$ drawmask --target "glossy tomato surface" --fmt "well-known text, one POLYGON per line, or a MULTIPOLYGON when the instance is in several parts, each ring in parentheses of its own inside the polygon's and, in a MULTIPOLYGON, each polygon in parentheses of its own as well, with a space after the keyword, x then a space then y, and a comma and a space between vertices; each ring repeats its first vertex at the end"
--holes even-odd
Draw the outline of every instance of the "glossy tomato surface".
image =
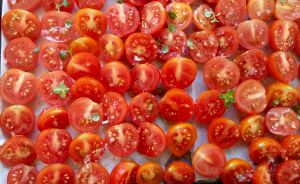
POLYGON ((207 30, 211 31, 215 29, 216 25, 216 18, 214 12, 214 10, 207 4, 202 4, 194 11, 193 16, 193 21, 196 27, 200 30, 207 30), (209 12, 211 13, 206 13, 209 12), (208 14, 210 15, 207 15, 208 14))
POLYGON ((81 9, 86 8, 101 9, 102 9, 105 4, 106 4, 106 0, 75 0, 76 4, 78 7, 79 8, 81 9))
POLYGON ((75 39, 71 42, 70 47, 72 55, 74 55, 81 52, 88 52, 96 56, 97 56, 99 51, 98 50, 98 45, 97 41, 92 38, 86 36, 75 39))
POLYGON ((15 166, 10 169, 7 175, 7 184, 15 184, 16 180, 19 184, 26 184, 35 183, 36 181, 38 172, 37 171, 34 167, 23 164, 20 164, 15 166))
POLYGON ((64 0, 41 0, 41 3, 45 10, 47 11, 56 10, 68 12, 72 12, 73 8, 74 8, 75 2, 74 0, 67 0, 67 3, 64 3, 64 0))
POLYGON ((298 90, 292 86, 288 84, 279 82, 275 82, 275 83, 270 84, 267 90, 267 95, 270 107, 275 107, 279 106, 286 107, 290 107, 297 102, 298 96, 298 90))
POLYGON ((293 135, 285 137, 281 143, 282 146, 284 150, 283 155, 284 159, 296 159, 300 158, 300 135, 293 135))
POLYGON ((223 184, 246 184, 251 183, 252 178, 253 176, 253 172, 252 165, 248 162, 244 160, 237 158, 233 158, 227 162, 224 168, 224 172, 222 174, 222 180, 223 184))
POLYGON ((188 5, 188 4, 180 2, 171 2, 173 3, 169 3, 166 7, 166 10, 168 14, 167 20, 167 24, 170 25, 174 25, 177 29, 182 30, 183 30, 187 29, 191 22, 192 22, 193 14, 191 6, 188 5), (170 17, 170 13, 176 15, 175 18, 171 15, 170 17))
POLYGON ((41 2, 41 0, 28 0, 20 1, 12 0, 8 0, 8 3, 11 9, 21 9, 25 10, 30 11, 37 9, 38 5, 39 6, 41 2))
POLYGON ((274 0, 250 0, 247 5, 248 15, 251 19, 267 20, 272 17, 275 9, 275 4, 274 0))
POLYGON ((291 183, 296 184, 300 182, 300 161, 298 160, 289 160, 280 164, 276 171, 276 180, 278 184, 280 184, 291 183))
POLYGON ((238 51, 239 45, 239 35, 237 31, 233 28, 229 26, 223 26, 221 27, 220 27, 215 30, 215 34, 218 40, 219 45, 218 46, 218 54, 216 55, 226 57, 230 56, 234 54, 238 51))
POLYGON ((115 35, 111 34, 104 34, 99 38, 98 42, 100 59, 106 62, 115 61, 117 61, 123 56, 124 52, 124 44, 123 40, 119 37, 115 35))
POLYGON ((136 182, 140 184, 159 184, 163 179, 164 172, 162 167, 158 164, 160 163, 152 162, 147 162, 140 166, 137 172, 136 178, 136 182))
POLYGON ((82 166, 76 174, 75 178, 76 182, 76 184, 84 184, 88 183, 91 179, 92 177, 92 181, 96 183, 107 184, 109 183, 109 174, 107 170, 101 165, 97 163, 90 163, 82 166))
POLYGON ((175 161, 168 165, 164 174, 164 179, 165 183, 170 184, 192 184, 195 180, 195 173, 193 167, 192 167, 188 164, 182 161, 175 161))
POLYGON ((65 129, 69 124, 68 112, 66 108, 64 107, 54 106, 45 109, 41 111, 37 119, 37 127, 39 131, 43 131, 43 130, 52 128, 65 129))
POLYGON ((263 137, 267 131, 265 123, 265 119, 264 116, 260 115, 251 115, 241 120, 240 124, 241 128, 241 135, 243 140, 248 143, 252 142, 254 140, 259 137, 263 137))
POLYGON ((123 183, 127 184, 135 184, 136 180, 137 171, 139 167, 139 165, 134 161, 129 161, 125 160, 116 165, 113 169, 110 176, 110 183, 112 184, 125 182, 123 183))
POLYGON ((36 183, 56 183, 73 184, 75 181, 75 176, 74 172, 70 166, 65 164, 58 163, 56 164, 51 164, 44 167, 39 173, 37 179, 36 183))

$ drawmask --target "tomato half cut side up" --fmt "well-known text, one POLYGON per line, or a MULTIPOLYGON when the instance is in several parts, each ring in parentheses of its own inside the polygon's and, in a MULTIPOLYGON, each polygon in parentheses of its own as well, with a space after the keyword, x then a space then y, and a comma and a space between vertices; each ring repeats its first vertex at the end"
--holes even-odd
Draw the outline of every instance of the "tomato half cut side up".
POLYGON ((227 162, 224 168, 224 171, 221 176, 223 184, 231 184, 235 183, 242 184, 246 184, 251 183, 252 178, 253 176, 253 172, 252 165, 248 162, 244 160, 237 158, 233 158, 227 162))
POLYGON ((265 123, 265 119, 264 116, 258 115, 251 115, 241 120, 240 124, 241 128, 241 136, 244 141, 248 143, 252 142, 255 139, 259 137, 263 137, 267 131, 265 123))
POLYGON ((286 160, 290 159, 294 159, 296 160, 300 158, 300 135, 290 135, 292 136, 288 136, 282 140, 281 144, 284 150, 283 154, 283 158, 286 160))
POLYGON ((291 0, 283 1, 277 0, 275 6, 275 10, 274 14, 277 19, 289 20, 294 21, 292 20, 296 20, 300 18, 300 3, 299 1, 295 1, 291 0))
POLYGON ((46 166, 39 172, 36 183, 55 183, 74 184, 75 182, 75 176, 74 172, 70 166, 65 164, 58 163, 56 164, 51 164, 46 166))
POLYGON ((20 1, 12 0, 8 0, 8 3, 11 9, 21 9, 29 11, 33 11, 33 10, 37 9, 40 4, 41 0, 28 0, 20 1))
POLYGON ((76 4, 78 7, 79 8, 81 9, 86 8, 98 9, 99 10, 103 8, 106 3, 106 0, 75 0, 76 4))
POLYGON ((258 165, 254 171, 253 174, 252 183, 255 184, 263 184, 261 183, 268 184, 272 184, 273 182, 273 177, 271 171, 272 168, 270 167, 268 163, 263 163, 259 165, 258 165))
POLYGON ((153 162, 146 162, 140 166, 137 172, 136 178, 136 182, 142 184, 158 184, 163 181, 163 176, 164 172, 163 169, 159 163, 153 162))
POLYGON ((295 183, 295 184, 300 182, 300 161, 298 160, 289 160, 284 162, 279 165, 276 171, 276 175, 275 175, 277 183, 280 184, 291 183, 295 183))
POLYGON ((247 5, 248 14, 251 19, 267 20, 273 16, 275 8, 275 5, 274 0, 251 0, 247 5))
POLYGON ((195 175, 194 168, 192 167, 188 164, 182 161, 175 161, 168 165, 164 174, 164 181, 167 183, 173 183, 184 184, 182 183, 188 184, 192 184, 195 180, 195 175))
POLYGON ((57 10, 67 12, 72 12, 73 8, 74 10, 75 1, 73 0, 41 0, 41 3, 43 7, 47 12, 53 10, 57 10))
POLYGON ((92 178, 94 183, 108 184, 109 182, 109 174, 107 170, 101 165, 97 163, 90 163, 82 166, 79 170, 76 175, 76 184, 86 184, 89 179, 92 178))
POLYGON ((217 38, 219 43, 218 52, 218 56, 226 57, 234 55, 238 50, 239 46, 239 36, 237 31, 233 28, 229 26, 224 26, 216 29, 214 32, 217 38))
POLYGON ((125 160, 116 165, 113 169, 110 176, 110 183, 122 183, 124 180, 126 184, 134 184, 136 181, 137 169, 138 171, 139 165, 134 161, 127 161, 125 160))
POLYGON ((105 34, 101 36, 98 42, 99 48, 100 61, 101 60, 102 60, 106 62, 115 61, 117 61, 123 56, 124 52, 124 44, 123 40, 119 37, 115 35, 111 34, 105 34))
POLYGON ((168 14, 167 20, 167 24, 170 26, 171 25, 175 25, 176 28, 180 30, 184 30, 187 29, 192 21, 193 17, 193 14, 191 6, 185 3, 175 2, 171 2, 173 3, 169 3, 166 7, 166 10, 168 14), (170 17, 170 12, 172 15, 172 13, 176 15, 175 18, 171 15, 170 17))
POLYGON ((214 30, 216 26, 217 20, 214 13, 213 9, 207 4, 202 4, 194 11, 193 16, 193 21, 195 25, 199 30, 203 30, 210 31, 214 30))
POLYGON ((54 106, 43 110, 39 115, 37 121, 37 127, 39 131, 43 131, 43 130, 52 128, 65 129, 69 124, 68 112, 66 108, 64 107, 54 106))
POLYGON ((92 38, 86 36, 75 39, 71 42, 70 46, 70 50, 72 54, 72 55, 76 55, 78 53, 83 52, 87 52, 92 54, 96 56, 98 56, 99 51, 98 50, 98 45, 97 41, 96 41, 92 38))
POLYGON ((7 184, 15 184, 16 182, 16 181, 20 184, 32 184, 36 182, 38 172, 37 171, 34 167, 23 164, 20 164, 15 166, 10 169, 7 175, 7 184))

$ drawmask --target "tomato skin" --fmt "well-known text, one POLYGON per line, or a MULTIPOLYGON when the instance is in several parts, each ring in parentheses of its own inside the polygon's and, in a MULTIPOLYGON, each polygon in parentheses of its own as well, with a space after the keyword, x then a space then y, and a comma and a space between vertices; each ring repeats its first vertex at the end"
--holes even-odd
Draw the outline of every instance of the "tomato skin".
POLYGON ((184 30, 188 28, 191 23, 193 18, 193 14, 191 6, 190 6, 186 3, 176 2, 172 2, 167 5, 166 8, 167 13, 174 12, 176 15, 175 19, 173 19, 168 16, 167 17, 167 24, 170 25, 172 24, 176 26, 176 28, 180 30, 184 30))
POLYGON ((239 35, 237 31, 233 28, 229 26, 224 26, 216 29, 214 32, 218 40, 219 43, 218 54, 216 55, 226 57, 230 56, 234 54, 238 51, 239 45, 239 35))
POLYGON ((295 51, 298 55, 299 57, 300 55, 300 31, 297 35, 296 40, 295 51))
POLYGON ((123 40, 119 37, 115 35, 111 34, 105 34, 101 36, 98 42, 99 47, 100 59, 106 61, 106 62, 113 61, 117 61, 123 56, 124 52, 124 44, 123 40))
POLYGON ((175 161, 168 165, 164 174, 164 182, 167 184, 192 184, 195 180, 195 175, 193 167, 192 167, 188 164, 182 161, 175 161))
POLYGON ((269 107, 278 107, 276 106, 289 107, 293 105, 293 104, 297 102, 298 96, 298 90, 292 86, 284 83, 278 82, 277 82, 270 84, 267 90, 267 95, 269 103, 269 107), (279 103, 276 102, 278 101, 279 103))
POLYGON ((274 16, 278 19, 288 20, 292 20, 290 21, 296 20, 300 18, 300 2, 298 1, 291 1, 293 0, 284 1, 276 0, 274 16))
POLYGON ((29 11, 33 11, 33 10, 37 9, 40 4, 41 0, 32 0, 20 1, 8 0, 8 2, 10 9, 21 9, 29 11))
POLYGON ((254 171, 252 181, 253 184, 271 184, 273 183, 272 178, 272 176, 270 170, 269 165, 265 163, 258 165, 254 171))
POLYGON ((88 52, 96 56, 98 55, 98 45, 97 41, 96 41, 92 38, 86 36, 75 39, 71 43, 70 48, 73 55, 74 55, 81 52, 88 52))
POLYGON ((147 2, 147 0, 125 0, 125 3, 127 3, 134 6, 140 7, 144 6, 147 2))
POLYGON ((205 15, 204 13, 208 11, 213 12, 213 9, 207 4, 202 4, 194 11, 193 16, 193 21, 196 27, 200 30, 204 30, 211 31, 215 29, 216 25, 215 21, 214 23, 210 18, 205 17, 205 15))
POLYGON ((222 180, 223 184, 246 184, 251 183, 251 182, 253 175, 252 165, 246 161, 238 158, 234 158, 226 162, 226 164, 222 176, 222 180))
POLYGON ((175 2, 180 2, 188 4, 192 4, 195 0, 171 0, 175 2))
MULTIPOLYGON (((59 5, 63 4, 63 0, 41 0, 41 3, 43 7, 47 12, 53 10, 57 10, 56 4, 61 4, 59 5)), ((68 12, 72 12, 73 9, 75 4, 74 0, 68 0, 69 5, 67 6, 63 6, 65 5, 60 6, 59 10, 61 11, 68 12)))
POLYGON ((281 144, 284 150, 283 153, 283 158, 286 160, 290 159, 294 159, 296 160, 300 158, 300 135, 290 135, 283 139, 283 142, 282 140, 281 144))
POLYGON ((56 164, 51 164, 46 166, 39 172, 36 183, 38 184, 55 183, 74 184, 75 182, 75 176, 74 172, 70 166, 65 164, 58 163, 56 164))
POLYGON ((65 129, 69 124, 68 113, 66 108, 57 106, 53 106, 43 110, 39 115, 37 121, 37 127, 39 131, 42 131, 46 129, 56 128, 61 129, 65 129))
POLYGON ((136 182, 139 184, 158 184, 163 180, 163 176, 164 174, 163 169, 158 163, 152 162, 147 162, 143 164, 139 167, 139 168, 137 172, 136 178, 136 182))
POLYGON ((298 160, 289 160, 280 164, 276 171, 276 175, 275 175, 277 183, 280 184, 291 183, 295 184, 299 183, 300 179, 300 161, 298 160))
POLYGON ((88 179, 93 178, 94 183, 108 184, 109 182, 109 174, 107 170, 101 165, 97 163, 90 163, 82 166, 79 170, 76 175, 76 184, 87 184, 90 180, 88 179))
POLYGON ((240 124, 241 128, 241 135, 243 140, 248 143, 252 142, 255 139, 259 137, 263 137, 267 130, 266 129, 265 120, 264 116, 258 115, 251 115, 241 120, 240 124))
POLYGON ((248 14, 251 19, 267 20, 274 15, 275 5, 274 0, 250 0, 247 5, 248 14))
POLYGON ((116 165, 112 171, 110 177, 110 183, 113 184, 118 184, 123 182, 125 184, 135 184, 136 180, 136 176, 139 165, 134 161, 127 161, 125 160, 116 165))
POLYGON ((15 183, 17 180, 19 184, 26 184, 35 183, 37 178, 37 171, 34 167, 23 164, 20 164, 15 166, 10 169, 7 175, 7 184, 15 184, 15 183))
POLYGON ((81 9, 86 8, 98 9, 102 9, 105 4, 106 4, 106 0, 95 0, 91 1, 87 0, 75 0, 76 4, 78 7, 79 8, 81 9))

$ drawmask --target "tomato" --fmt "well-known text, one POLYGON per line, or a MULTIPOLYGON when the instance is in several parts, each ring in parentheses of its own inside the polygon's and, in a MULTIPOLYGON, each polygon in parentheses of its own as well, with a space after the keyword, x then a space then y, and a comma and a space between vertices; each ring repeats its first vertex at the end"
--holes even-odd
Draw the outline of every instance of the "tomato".
POLYGON ((298 160, 288 160, 290 161, 286 161, 280 164, 276 171, 276 180, 278 184, 285 184, 287 183, 296 184, 300 182, 300 161, 298 160))
POLYGON ((295 20, 300 18, 300 3, 299 1, 289 0, 284 1, 276 0, 275 9, 275 14, 274 14, 277 19, 291 20, 295 20))
POLYGON ((108 62, 109 61, 116 61, 120 59, 123 56, 124 52, 124 44, 123 40, 119 37, 115 35, 111 34, 105 34, 101 36, 98 43, 99 45, 99 51, 101 60, 108 62))
POLYGON ((145 5, 148 1, 149 0, 125 0, 125 3, 127 3, 134 6, 140 7, 145 5))
POLYGON ((139 124, 146 122, 152 122, 157 118, 158 114, 158 102, 156 98, 151 94, 147 92, 145 92, 139 94, 133 98, 131 100, 128 107, 129 109, 129 116, 132 120, 134 123, 139 124))
POLYGON ((275 5, 274 0, 249 0, 248 3, 247 8, 249 17, 252 19, 267 20, 272 17, 275 9, 275 5))
POLYGON ((40 34, 40 31, 41 27, 40 22, 37 16, 25 10, 18 9, 14 9, 7 12, 3 15, 1 23, 1 28, 5 37, 9 40, 16 39, 14 38, 27 37, 31 39, 31 40, 35 40, 39 38, 40 34))
MULTIPOLYGON (((106 15, 107 22, 109 29, 113 34, 118 36, 123 37, 127 36, 136 31, 138 27, 140 19, 140 16, 138 11, 137 8, 126 3, 114 3, 107 8, 106 15)), ((137 2, 141 0, 129 0, 133 3, 139 3, 137 2)))
POLYGON ((26 72, 16 69, 8 69, 2 76, 0 80, 1 85, 0 86, 0 93, 2 98, 7 102, 11 104, 25 104, 31 101, 32 101, 36 94, 37 82, 35 81, 37 81, 34 74, 26 72))
POLYGON ((0 150, 0 158, 1 162, 7 166, 14 166, 20 164, 29 164, 33 163, 36 157, 35 148, 35 144, 28 138, 24 136, 20 135, 16 135, 7 140, 6 141, 5 143, 1 145, 0 150))
POLYGON ((85 97, 81 97, 71 103, 68 110, 68 115, 71 126, 76 130, 80 132, 91 132, 96 131, 97 128, 101 125, 103 118, 103 113, 101 108, 99 104, 94 102, 90 99, 85 97))
POLYGON ((217 55, 218 49, 218 40, 215 34, 211 32, 207 31, 203 31, 199 32, 195 32, 190 35, 190 38, 188 42, 190 42, 188 47, 189 49, 190 54, 194 61, 198 62, 199 63, 204 63, 213 58, 217 55))
POLYGON ((169 129, 167 133, 167 146, 168 148, 172 153, 173 154, 178 157, 182 156, 192 149, 195 143, 197 138, 197 133, 196 129, 192 124, 186 123, 180 123, 174 125, 170 128, 169 129))
POLYGON ((190 59, 182 57, 178 57, 169 60, 165 63, 161 71, 161 79, 163 87, 167 89, 176 88, 186 88, 190 86, 194 81, 196 79, 197 71, 197 65, 190 59))
POLYGON ((167 24, 170 25, 175 25, 176 28, 180 30, 186 30, 192 21, 193 17, 192 7, 185 3, 176 2, 172 2, 166 6, 166 10, 168 14, 167 20, 167 24), (172 16, 172 14, 175 14, 175 16, 172 16))
POLYGON ((158 163, 152 162, 147 162, 140 166, 137 172, 136 178, 136 182, 139 184, 158 184, 163 180, 163 176, 164 174, 163 169, 158 163))
POLYGON ((65 72, 61 71, 55 71, 53 72, 48 72, 42 75, 39 79, 37 83, 38 92, 43 101, 50 105, 66 105, 70 103, 72 97, 70 91, 71 86, 73 82, 71 78, 65 72))
POLYGON ((158 68, 154 65, 147 63, 143 63, 145 64, 139 64, 134 66, 131 71, 130 73, 131 75, 131 87, 130 87, 133 92, 137 94, 144 92, 151 92, 155 90, 158 86, 160 82, 160 72, 158 68))
POLYGON ((71 167, 65 164, 64 164, 56 163, 58 164, 53 164, 45 166, 39 173, 37 179, 36 183, 43 184, 52 183, 56 183, 73 184, 75 181, 74 177, 74 172, 71 167))
POLYGON ((81 77, 93 77, 97 79, 99 78, 99 75, 101 67, 99 60, 97 57, 87 52, 81 52, 83 53, 79 53, 73 56, 67 67, 67 72, 69 76, 76 80, 77 79, 81 77))
POLYGON ((234 54, 238 51, 239 45, 239 37, 238 32, 233 28, 228 26, 224 26, 216 29, 215 32, 214 32, 218 40, 219 43, 218 54, 216 55, 226 57, 230 56, 234 54))
POLYGON ((109 182, 109 174, 107 170, 101 165, 97 163, 88 163, 90 164, 86 164, 81 167, 76 175, 76 184, 86 184, 91 182, 94 183, 108 184, 109 182))
POLYGON ((20 164, 15 166, 10 169, 7 175, 7 184, 15 184, 16 182, 19 184, 32 184, 36 182, 37 176, 37 172, 35 168, 34 167, 22 164, 20 164))
POLYGON ((265 119, 264 116, 258 115, 251 115, 241 120, 240 124, 241 128, 241 136, 244 141, 248 143, 252 142, 255 138, 262 137, 265 135, 266 131, 265 119))
POLYGON ((300 55, 300 31, 297 35, 296 40, 295 51, 298 55, 299 57, 300 55))
POLYGON ((125 44, 125 49, 127 60, 132 65, 144 63, 149 63, 153 62, 156 58, 158 53, 158 47, 154 38, 150 35, 142 33, 133 33, 126 39, 125 44))
POLYGON ((251 183, 252 178, 253 176, 253 172, 251 164, 244 160, 237 158, 233 158, 226 163, 223 174, 222 175, 222 180, 223 184, 246 184, 251 183))
POLYGON ((163 130, 158 126, 154 124, 147 123, 143 123, 141 124, 140 124, 138 129, 140 138, 140 143, 139 141, 138 149, 139 153, 140 153, 149 157, 156 157, 160 155, 164 150, 166 146, 166 136, 163 130))
POLYGON ((96 102, 100 102, 101 98, 102 99, 105 92, 105 89, 101 83, 97 80, 93 78, 89 77, 82 77, 78 79, 75 82, 71 87, 71 93, 74 98, 87 97, 96 102))
POLYGON ((74 55, 81 52, 88 52, 96 56, 97 56, 99 51, 98 50, 98 43, 93 39, 89 37, 85 36, 72 41, 70 47, 71 53, 74 55))
POLYGON ((291 53, 289 52, 279 51, 271 54, 268 59, 268 65, 269 73, 276 79, 282 82, 288 83, 296 78, 297 70, 297 62, 295 56, 291 53))
POLYGON ((167 166, 166 170, 164 174, 164 180, 166 184, 192 184, 195 180, 195 175, 193 167, 192 167, 188 164, 182 161, 174 161, 174 162, 167 166))
POLYGON ((245 52, 238 56, 234 59, 234 63, 239 67, 241 76, 240 75, 240 80, 242 81, 250 79, 258 80, 262 80, 266 78, 268 74, 268 69, 267 65, 268 63, 268 59, 264 51, 257 49, 252 49, 245 52))
POLYGON ((298 119, 297 115, 294 111, 289 108, 285 107, 277 107, 269 110, 265 116, 266 120, 266 125, 269 131, 272 133, 276 135, 283 136, 293 135, 297 133, 297 132, 300 127, 300 122, 298 119))
POLYGON ((223 92, 225 92, 233 88, 238 85, 240 78, 240 74, 238 66, 234 63, 227 59, 223 57, 215 57, 207 62, 204 66, 203 71, 203 75, 204 81, 208 88, 223 92))
POLYGON ((139 165, 134 161, 127 161, 125 160, 116 165, 112 171, 110 177, 110 183, 113 184, 123 183, 126 184, 135 184, 136 180, 136 176, 139 165))
POLYGON ((74 0, 65 0, 67 1, 63 0, 41 0, 41 3, 42 5, 46 11, 57 10, 67 12, 72 12, 73 9, 75 4, 74 0))
MULTIPOLYGON (((285 20, 276 20, 271 24, 270 31, 270 45, 273 49, 278 50, 286 51, 294 48, 295 47, 297 34, 299 32, 299 28, 296 22, 285 20)), ((299 3, 299 7, 300 9, 300 5, 299 3)))
MULTIPOLYGON (((73 17, 70 13, 60 11, 56 11, 52 11, 46 12, 43 16, 41 20, 41 30, 42 28, 41 34, 44 38, 50 41, 57 42, 68 42, 73 41, 76 36, 75 26, 74 25, 74 21, 75 21, 73 17)), ((49 0, 46 1, 49 2, 49 0)))
POLYGON ((281 144, 284 150, 283 154, 283 158, 288 159, 299 159, 300 157, 300 135, 291 135, 287 137, 282 140, 281 144))
POLYGON ((254 171, 252 180, 252 184, 271 184, 273 183, 272 178, 272 177, 269 166, 267 165, 269 164, 264 163, 259 165, 258 165, 254 171))
POLYGON ((88 36, 95 39, 99 39, 100 36, 105 33, 107 26, 105 16, 101 11, 89 8, 84 8, 86 9, 81 9, 76 13, 75 18, 75 28, 79 35, 82 36, 88 36))
POLYGON ((105 147, 105 140, 100 137, 99 135, 91 133, 82 133, 72 140, 69 147, 69 153, 71 158, 78 163, 89 164, 87 163, 94 162, 98 162, 104 153, 105 147))
POLYGON ((54 106, 43 110, 39 115, 37 121, 37 127, 39 131, 42 131, 46 129, 54 128, 65 129, 68 125, 69 127, 69 122, 67 109, 63 107, 58 107, 54 106))
POLYGON ((211 31, 216 27, 216 23, 217 23, 215 15, 213 10, 209 5, 205 4, 202 4, 194 11, 193 16, 193 21, 196 27, 200 30, 204 30, 211 31))
POLYGON ((34 113, 32 109, 26 106, 22 105, 13 105, 7 107, 2 111, 0 119, 0 126, 3 133, 8 136, 21 135, 27 135, 32 132, 35 122, 35 117, 34 113))
POLYGON ((106 0, 75 0, 76 2, 76 6, 77 4, 78 8, 82 9, 85 8, 102 9, 106 2, 106 0))
POLYGON ((296 103, 298 98, 298 90, 293 87, 293 86, 283 83, 279 82, 275 82, 270 85, 269 86, 267 90, 267 95, 270 107, 275 107, 280 106, 285 107, 289 107, 296 103))
POLYGON ((24 1, 8 0, 9 7, 12 9, 21 9, 25 10, 30 11, 37 9, 37 8, 40 4, 41 0, 26 0, 24 1))
POLYGON ((29 71, 35 69, 37 65, 38 59, 38 54, 34 52, 37 47, 35 43, 28 38, 24 37, 20 37, 22 38, 17 38, 10 41, 8 43, 5 48, 4 55, 7 61, 7 66, 10 68, 14 68, 19 69, 25 71, 29 71))
POLYGON ((193 0, 171 0, 174 2, 180 2, 188 4, 191 4, 195 1, 193 0))
POLYGON ((193 100, 189 95, 188 93, 181 89, 175 88, 173 88, 166 92, 166 93, 162 98, 159 103, 159 107, 158 105, 160 115, 166 120, 170 122, 183 122, 188 120, 192 117, 193 111, 193 100))

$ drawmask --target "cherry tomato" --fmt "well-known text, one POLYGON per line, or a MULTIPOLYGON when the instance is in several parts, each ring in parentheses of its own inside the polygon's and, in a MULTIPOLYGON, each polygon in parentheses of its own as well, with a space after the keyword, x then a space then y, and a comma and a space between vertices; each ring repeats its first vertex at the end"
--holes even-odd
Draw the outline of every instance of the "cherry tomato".
POLYGON ((58 163, 56 164, 51 164, 46 166, 39 172, 36 183, 43 184, 52 183, 56 183, 73 184, 75 179, 74 176, 75 178, 74 172, 70 166, 65 164, 58 163))
POLYGON ((8 3, 11 9, 21 9, 29 11, 33 11, 33 10, 37 9, 40 4, 41 0, 26 0, 20 1, 12 0, 8 0, 8 3))
POLYGON ((207 2, 215 4, 219 1, 217 0, 206 0, 207 2))
POLYGON ((284 1, 276 0, 275 9, 275 14, 274 14, 277 19, 291 20, 295 20, 300 18, 300 3, 299 1, 289 0, 284 1))
POLYGON ((241 136, 244 141, 248 143, 252 142, 255 139, 259 137, 263 137, 265 135, 266 131, 265 119, 264 116, 258 115, 251 115, 241 120, 240 124, 241 128, 241 136))
POLYGON ((180 2, 188 4, 191 4, 195 1, 193 0, 171 0, 174 2, 180 2))
POLYGON ((247 6, 248 14, 251 19, 267 20, 273 16, 275 8, 275 5, 274 0, 249 0, 247 6))
POLYGON ((253 176, 253 172, 251 164, 244 160, 237 158, 233 158, 226 163, 223 174, 222 175, 222 180, 223 184, 246 184, 251 183, 252 178, 253 176))
POLYGON ((139 167, 139 168, 137 172, 136 178, 136 182, 139 184, 158 184, 163 180, 163 176, 164 174, 163 169, 158 163, 152 162, 147 162, 143 164, 139 167))
POLYGON ((148 1, 149 0, 125 0, 125 2, 129 4, 134 6, 141 7, 145 5, 148 1))
POLYGON ((164 174, 164 182, 167 184, 193 184, 195 180, 195 177, 194 168, 192 167, 188 164, 182 161, 174 161, 174 162, 167 166, 166 170, 164 174))
POLYGON ((180 30, 184 30, 187 29, 191 22, 192 22, 193 16, 192 8, 188 4, 179 2, 172 2, 166 6, 166 10, 168 14, 167 20, 167 24, 170 25, 175 25, 176 28, 180 30))
POLYGON ((297 35, 296 40, 295 51, 298 55, 299 57, 300 55, 300 31, 297 35))
POLYGON ((62 0, 41 0, 41 3, 45 10, 48 11, 53 10, 57 10, 67 12, 72 12, 73 9, 75 4, 74 0, 66 0, 68 1, 62 0))
POLYGON ((213 10, 209 5, 205 4, 202 4, 194 11, 193 16, 193 21, 196 27, 200 30, 202 30, 211 31, 215 29, 217 21, 213 10))
POLYGON ((39 131, 43 131, 43 130, 52 128, 65 129, 68 125, 69 127, 69 122, 67 109, 63 107, 58 107, 54 106, 43 110, 39 115, 37 121, 37 127, 39 131))
POLYGON ((97 56, 99 51, 98 50, 98 43, 93 39, 89 37, 85 36, 86 37, 81 37, 77 39, 72 41, 70 47, 72 54, 74 55, 81 52, 88 52, 96 56, 97 56))
POLYGON ((32 184, 36 182, 37 176, 37 172, 35 168, 34 167, 23 164, 20 164, 15 166, 10 169, 7 175, 7 184, 15 184, 16 182, 19 184, 32 184))
POLYGON ((289 160, 280 164, 276 171, 276 180, 278 184, 285 184, 287 183, 296 184, 300 182, 300 161, 298 160, 289 160))
POLYGON ((275 82, 275 83, 270 84, 267 90, 267 95, 270 107, 278 107, 276 106, 289 107, 293 105, 293 104, 297 102, 298 96, 298 90, 293 87, 293 86, 283 83, 279 82, 275 82))
POLYGON ((111 34, 105 34, 101 36, 98 43, 99 45, 99 51, 101 60, 108 62, 109 61, 116 61, 120 59, 123 56, 124 52, 124 44, 123 40, 119 37, 115 35, 111 34))
POLYGON ((226 57, 230 56, 234 54, 238 51, 239 45, 239 35, 237 31, 233 28, 228 26, 222 26, 224 27, 220 27, 215 30, 215 34, 218 40, 219 43, 218 54, 216 55, 226 57))
POLYGON ((106 2, 106 0, 75 0, 76 2, 76 6, 77 4, 78 8, 82 9, 85 8, 102 9, 106 2))
POLYGON ((283 158, 288 159, 295 159, 295 160, 300 158, 300 135, 291 135, 285 138, 284 138, 281 144, 284 150, 283 154, 283 158))
POLYGON ((90 163, 82 166, 79 170, 76 175, 76 184, 86 184, 91 182, 94 183, 108 184, 109 182, 109 174, 107 170, 101 165, 97 163, 90 163))
POLYGON ((253 184, 271 184, 273 183, 272 178, 272 176, 270 170, 269 165, 265 163, 258 165, 254 171, 252 181, 253 184))
POLYGON ((116 165, 112 171, 110 177, 110 183, 113 184, 123 183, 126 184, 135 184, 136 182, 136 176, 139 165, 134 161, 127 161, 125 160, 116 165))

